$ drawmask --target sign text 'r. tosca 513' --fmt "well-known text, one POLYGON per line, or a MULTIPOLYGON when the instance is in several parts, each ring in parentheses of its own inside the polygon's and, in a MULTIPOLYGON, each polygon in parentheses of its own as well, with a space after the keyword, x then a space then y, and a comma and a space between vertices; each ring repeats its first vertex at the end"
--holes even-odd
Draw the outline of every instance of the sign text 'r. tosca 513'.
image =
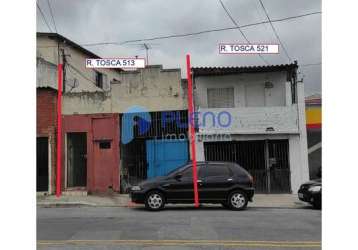
POLYGON ((130 69, 145 68, 145 59, 143 58, 107 58, 93 59, 89 58, 85 60, 86 68, 121 68, 130 69))

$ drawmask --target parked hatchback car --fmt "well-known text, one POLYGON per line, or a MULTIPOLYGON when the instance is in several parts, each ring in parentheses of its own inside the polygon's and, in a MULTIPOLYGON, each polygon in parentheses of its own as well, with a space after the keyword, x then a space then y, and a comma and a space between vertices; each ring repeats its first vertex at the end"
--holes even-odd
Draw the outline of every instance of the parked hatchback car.
MULTIPOLYGON (((246 208, 248 201, 251 201, 254 194, 253 179, 251 175, 244 169, 237 164, 228 162, 198 162, 197 165, 198 178, 197 182, 198 186, 199 203, 221 203, 224 207, 236 210, 242 210, 246 208)), ((170 203, 194 203, 192 168, 192 162, 189 163, 172 171, 165 176, 158 177, 144 181, 135 186, 131 187, 130 194, 132 202, 145 204, 145 207, 150 210, 160 210, 164 208, 165 204, 170 203)))
POLYGON ((318 209, 322 208, 321 207, 321 198, 322 186, 321 179, 317 179, 305 183, 301 185, 298 191, 298 198, 303 201, 306 202, 310 203, 314 207, 318 209))

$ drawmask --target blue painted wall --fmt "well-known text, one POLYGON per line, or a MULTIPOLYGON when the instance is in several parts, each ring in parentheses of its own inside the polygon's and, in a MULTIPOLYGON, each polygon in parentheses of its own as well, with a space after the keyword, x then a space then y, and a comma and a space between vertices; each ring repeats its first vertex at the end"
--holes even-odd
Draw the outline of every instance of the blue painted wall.
POLYGON ((157 176, 161 176, 165 175, 174 169, 185 164, 188 160, 188 140, 163 140, 146 140, 146 149, 148 166, 147 177, 149 179, 157 176))

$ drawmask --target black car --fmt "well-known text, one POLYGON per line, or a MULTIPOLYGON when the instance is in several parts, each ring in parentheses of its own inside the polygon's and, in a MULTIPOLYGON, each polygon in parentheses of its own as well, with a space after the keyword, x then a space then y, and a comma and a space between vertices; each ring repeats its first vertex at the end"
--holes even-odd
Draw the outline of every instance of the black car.
MULTIPOLYGON (((198 187, 199 203, 220 203, 225 207, 235 210, 241 210, 246 208, 248 201, 251 201, 254 194, 253 179, 251 175, 244 169, 235 163, 223 162, 197 162, 198 179, 197 181, 198 187)), ((135 186, 131 186, 130 194, 132 202, 145 204, 146 208, 150 210, 159 210, 163 208, 166 203, 194 203, 194 199, 192 169, 192 163, 190 162, 185 165, 174 170, 165 176, 158 177, 142 182, 135 186)))
POLYGON ((299 199, 305 202, 307 202, 314 206, 315 208, 320 209, 321 207, 321 196, 322 186, 321 179, 317 179, 305 183, 301 185, 298 191, 298 195, 299 199))

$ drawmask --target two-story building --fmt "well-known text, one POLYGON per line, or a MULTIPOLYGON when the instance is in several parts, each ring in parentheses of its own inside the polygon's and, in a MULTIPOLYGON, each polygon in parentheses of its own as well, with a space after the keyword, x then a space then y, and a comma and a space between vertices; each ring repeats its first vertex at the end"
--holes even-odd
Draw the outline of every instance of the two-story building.
POLYGON ((37 176, 37 190, 49 193, 54 193, 55 189, 56 178, 61 178, 61 191, 103 192, 109 189, 119 190, 119 114, 103 112, 110 109, 110 83, 119 79, 120 69, 87 69, 84 62, 86 58, 101 58, 95 54, 67 38, 55 33, 37 33, 37 176), (62 129, 62 169, 60 177, 56 176, 56 169, 57 153, 56 149, 57 133, 57 93, 58 75, 57 68, 58 64, 63 64, 62 129), (82 108, 70 102, 74 96, 82 98, 82 108), (87 110, 82 109, 87 106, 87 110))
MULTIPOLYGON (((127 186, 141 180, 164 174, 189 159, 187 124, 188 122, 186 81, 181 79, 181 69, 163 69, 161 65, 153 65, 133 71, 125 71, 118 69, 87 69, 84 62, 86 58, 100 58, 95 54, 61 35, 50 33, 37 33, 37 102, 38 186, 38 190, 53 193, 55 189, 56 173, 57 95, 57 64, 63 64, 62 131, 62 167, 61 184, 63 191, 81 190, 92 192, 104 192, 108 190, 125 191, 127 186)), ((284 65, 251 67, 229 67, 193 68, 195 110, 198 114, 197 143, 197 160, 218 160, 238 162, 254 176, 257 192, 296 192, 300 184, 308 179, 307 146, 303 91, 303 83, 297 83, 297 64, 284 65)))
POLYGON ((121 71, 116 80, 111 82, 110 92, 103 98, 87 93, 76 93, 66 95, 64 101, 64 113, 68 114, 111 113, 118 114, 120 122, 116 130, 121 132, 122 137, 118 142, 120 149, 120 173, 121 191, 126 192, 128 186, 135 184, 142 180, 164 174, 186 162, 189 157, 187 135, 187 126, 178 126, 178 122, 187 125, 187 117, 186 82, 181 80, 181 69, 163 69, 161 65, 148 65, 144 68, 130 71, 121 71), (147 113, 150 121, 146 124, 140 113, 147 113), (123 140, 123 134, 127 138, 129 134, 133 134, 132 138, 123 140), (148 127, 145 131, 140 132, 144 125, 148 127), (134 120, 133 126, 129 126, 132 120, 134 120))
POLYGON ((196 138, 197 160, 230 161, 239 163, 253 175, 257 192, 270 193, 296 193, 300 184, 309 179, 305 114, 303 83, 297 82, 297 64, 296 64, 249 67, 200 67, 192 68, 194 91, 194 102, 197 119, 197 134, 196 138))
POLYGON ((57 64, 63 64, 62 127, 62 167, 61 186, 63 191, 105 192, 109 190, 119 191, 121 179, 123 192, 128 185, 136 183, 141 180, 162 174, 187 161, 189 156, 187 137, 187 127, 179 127, 177 121, 187 125, 187 102, 185 96, 185 82, 181 81, 181 69, 163 69, 161 65, 153 65, 147 66, 143 69, 124 71, 120 69, 90 69, 85 67, 85 58, 101 58, 95 54, 72 41, 58 34, 50 33, 37 33, 38 87, 38 91, 44 92, 52 98, 48 101, 38 98, 38 126, 44 126, 38 129, 38 174, 42 184, 39 184, 39 189, 53 193, 55 189, 56 174, 57 92, 57 64), (132 112, 135 107, 141 107, 150 117, 149 129, 143 133, 139 133, 140 126, 144 124, 140 114, 124 115, 132 112), (133 136, 130 141, 123 142, 120 138, 121 130, 126 133, 132 130, 133 136), (123 123, 127 119, 135 119, 133 128, 126 128, 123 123), (45 107, 50 111, 43 112, 45 107))

